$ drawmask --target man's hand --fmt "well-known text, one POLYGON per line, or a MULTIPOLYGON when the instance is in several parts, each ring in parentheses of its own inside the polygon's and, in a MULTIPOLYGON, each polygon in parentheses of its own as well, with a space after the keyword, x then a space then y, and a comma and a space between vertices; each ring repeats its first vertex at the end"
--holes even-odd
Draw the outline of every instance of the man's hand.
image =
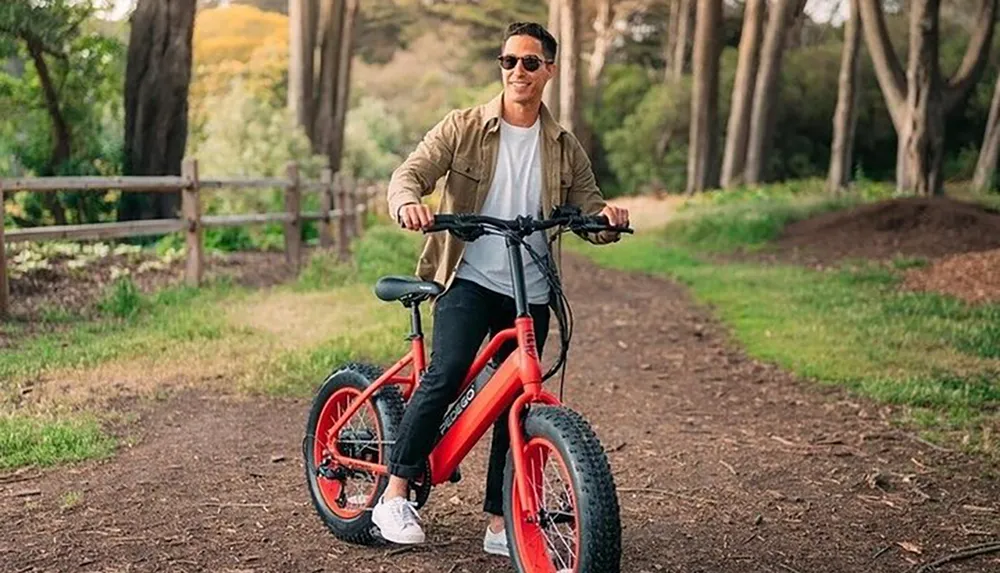
POLYGON ((406 229, 416 231, 428 227, 433 223, 434 217, 432 212, 429 206, 422 204, 411 204, 403 205, 400 209, 398 218, 401 225, 406 229))
MULTIPOLYGON (((620 227, 627 227, 629 224, 629 214, 627 209, 610 205, 606 205, 599 214, 607 217, 610 225, 620 227)), ((620 232, 602 231, 602 235, 611 236, 615 241, 620 237, 620 232)))

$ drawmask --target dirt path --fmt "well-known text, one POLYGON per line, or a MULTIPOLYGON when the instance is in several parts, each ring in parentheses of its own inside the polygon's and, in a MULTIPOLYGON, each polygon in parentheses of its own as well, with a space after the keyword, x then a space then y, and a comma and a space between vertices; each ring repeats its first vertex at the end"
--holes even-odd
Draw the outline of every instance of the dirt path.
MULTIPOLYGON (((728 343, 724 332, 672 282, 597 268, 567 255, 566 282, 577 323, 565 399, 592 421, 610 456, 622 504, 624 572, 904 572, 965 546, 1000 540, 1000 487, 995 470, 954 453, 941 452, 895 431, 885 420, 886 412, 830 389, 819 389, 750 360, 728 343)), ((326 533, 308 503, 299 454, 308 402, 304 400, 254 400, 185 390, 164 401, 143 405, 139 421, 130 429, 138 441, 111 460, 55 470, 0 477, 0 571, 305 571, 487 573, 512 571, 506 560, 482 554, 480 504, 487 442, 479 444, 463 467, 465 480, 437 488, 423 513, 431 545, 390 556, 391 548, 362 549, 341 544, 326 533)), ((941 571, 1000 572, 1000 553, 953 564, 941 571)))

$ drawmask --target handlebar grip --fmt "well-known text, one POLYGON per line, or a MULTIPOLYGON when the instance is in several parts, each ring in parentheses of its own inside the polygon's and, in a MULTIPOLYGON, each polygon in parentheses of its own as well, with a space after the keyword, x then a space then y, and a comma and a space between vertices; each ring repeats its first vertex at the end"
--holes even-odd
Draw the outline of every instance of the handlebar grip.
POLYGON ((457 215, 449 214, 436 214, 432 223, 429 227, 423 229, 424 233, 448 230, 454 227, 455 223, 459 222, 459 218, 457 215))

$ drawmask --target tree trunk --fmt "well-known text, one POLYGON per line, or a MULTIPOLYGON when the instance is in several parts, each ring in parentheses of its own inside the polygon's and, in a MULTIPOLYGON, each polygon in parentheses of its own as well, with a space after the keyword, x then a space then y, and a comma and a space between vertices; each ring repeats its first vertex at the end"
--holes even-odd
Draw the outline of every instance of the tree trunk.
POLYGON ((594 25, 595 36, 593 49, 589 64, 588 81, 589 86, 596 87, 605 65, 608 53, 615 36, 615 30, 611 27, 612 7, 612 0, 599 0, 594 25))
POLYGON ((359 0, 346 0, 345 12, 340 35, 341 43, 339 51, 339 57, 337 87, 337 94, 335 103, 334 126, 334 133, 330 158, 330 167, 334 173, 340 171, 343 152, 343 144, 347 110, 349 103, 351 69, 354 50, 354 34, 359 8, 359 0))
POLYGON ((560 8, 561 26, 561 56, 559 61, 561 66, 560 85, 560 122, 565 129, 578 136, 580 135, 580 114, 578 98, 580 85, 580 76, 578 68, 579 58, 579 40, 580 0, 564 0, 560 8))
POLYGON ((833 139, 831 147, 831 157, 828 175, 828 189, 833 192, 845 188, 850 181, 859 94, 858 81, 860 38, 859 28, 860 22, 857 0, 850 0, 850 18, 845 22, 844 41, 838 87, 838 98, 833 121, 833 139))
POLYGON ((678 16, 676 38, 676 42, 674 45, 673 66, 670 76, 672 81, 676 82, 680 81, 683 76, 688 53, 689 36, 694 23, 694 13, 692 0, 678 0, 679 4, 675 5, 679 9, 678 16))
MULTIPOLYGON (((125 173, 129 175, 180 175, 188 134, 188 100, 192 61, 192 38, 197 0, 139 0, 132 17, 125 83, 125 173)), ((119 205, 119 219, 124 220, 177 217, 180 204, 180 193, 128 193, 122 195, 119 205)))
POLYGON ((904 150, 902 178, 898 182, 903 189, 914 189, 919 195, 939 194, 943 188, 940 174, 943 151, 943 105, 938 62, 939 20, 938 15, 940 0, 912 0, 910 6, 910 20, 909 53, 907 73, 906 119, 903 124, 899 139, 904 150))
POLYGON ((668 3, 668 18, 665 32, 666 40, 664 43, 664 80, 669 82, 672 78, 673 70, 673 63, 677 40, 677 33, 679 25, 680 9, 681 0, 670 0, 668 3))
POLYGON ((744 167, 751 109, 754 91, 754 80, 757 74, 761 38, 766 4, 765 0, 748 0, 745 5, 744 20, 738 54, 738 62, 732 95, 730 113, 727 126, 725 148, 721 176, 721 185, 726 188, 741 184, 744 167))
POLYGON ((717 186, 714 180, 715 142, 718 101, 720 41, 720 33, 722 18, 722 0, 699 0, 697 10, 693 62, 692 66, 694 75, 691 102, 691 113, 687 185, 687 193, 692 193, 717 186))
POLYGON ((337 102, 341 40, 341 34, 345 13, 345 0, 323 0, 319 22, 322 36, 320 76, 314 104, 315 122, 313 144, 315 153, 326 155, 332 161, 335 139, 336 106, 337 102))
MULTIPOLYGON (((556 59, 558 64, 561 58, 563 49, 561 35, 561 13, 560 9, 562 0, 549 0, 548 7, 548 30, 557 42, 558 46, 556 59)), ((561 116, 559 106, 561 97, 559 84, 561 71, 559 71, 550 79, 543 92, 543 102, 554 118, 558 120, 561 116)))
POLYGON ((938 62, 940 0, 912 0, 909 4, 909 49, 905 76, 901 63, 892 50, 883 13, 877 0, 858 0, 866 45, 875 65, 876 75, 897 133, 897 191, 924 194, 939 194, 943 193, 942 166, 945 131, 943 118, 964 100, 984 70, 988 45, 991 45, 998 0, 981 0, 975 29, 962 62, 954 75, 946 81, 941 77, 938 62))
POLYGON ((1000 151, 1000 77, 999 75, 995 87, 983 141, 980 151, 973 179, 973 185, 977 190, 986 191, 995 188, 997 182, 996 173, 998 158, 1000 151))
POLYGON ((756 184, 762 181, 765 169, 765 162, 770 146, 770 124, 774 106, 779 96, 779 91, 782 61, 787 33, 794 19, 803 11, 805 0, 777 0, 769 15, 767 28, 761 52, 760 68, 756 80, 747 148, 746 166, 744 172, 745 183, 756 184))
POLYGON ((289 51, 287 104, 298 125, 311 137, 313 122, 312 106, 313 102, 314 59, 317 6, 314 0, 289 0, 289 51))
MULTIPOLYGON (((52 124, 52 150, 45 175, 56 175, 71 156, 71 135, 68 125, 62 112, 57 92, 53 84, 49 70, 43 54, 43 48, 37 40, 29 39, 27 45, 41 83, 46 105, 52 124)), ((43 206, 51 212, 54 222, 58 225, 67 225, 67 220, 64 206, 56 193, 44 193, 42 197, 43 206)), ((0 210, 4 205, 0 204, 0 210)))

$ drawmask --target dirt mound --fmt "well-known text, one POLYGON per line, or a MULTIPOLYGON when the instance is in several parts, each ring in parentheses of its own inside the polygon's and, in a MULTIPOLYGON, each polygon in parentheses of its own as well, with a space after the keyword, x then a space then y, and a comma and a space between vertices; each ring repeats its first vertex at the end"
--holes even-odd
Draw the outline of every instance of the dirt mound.
POLYGON ((898 255, 917 257, 935 258, 955 254, 1000 248, 1000 213, 979 205, 943 197, 933 198, 902 198, 864 205, 853 209, 829 213, 788 225, 777 243, 778 250, 785 252, 795 252, 820 262, 830 262, 846 258, 890 259, 898 255))
POLYGON ((951 295, 970 302, 979 302, 1000 301, 1000 248, 989 251, 961 254, 943 258, 926 267, 909 271, 906 276, 904 287, 912 290, 936 292, 951 295))

